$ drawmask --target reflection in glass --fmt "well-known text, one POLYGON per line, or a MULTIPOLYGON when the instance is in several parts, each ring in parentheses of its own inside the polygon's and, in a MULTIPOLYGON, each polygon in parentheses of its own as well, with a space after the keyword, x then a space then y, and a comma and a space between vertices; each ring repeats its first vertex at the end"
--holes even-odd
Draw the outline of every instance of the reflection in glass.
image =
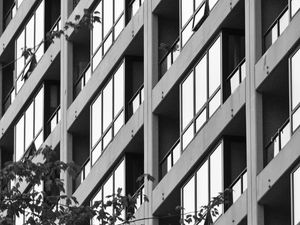
POLYGON ((100 94, 94 102, 91 107, 91 115, 92 119, 91 126, 91 131, 92 135, 91 137, 92 147, 94 146, 101 136, 102 132, 101 131, 101 108, 102 104, 101 103, 102 99, 102 95, 100 94))
POLYGON ((293 174, 293 208, 294 224, 297 225, 300 221, 300 213, 299 215, 300 209, 300 174, 300 168, 298 168, 293 174))
POLYGON ((194 98, 193 87, 193 73, 190 73, 182 85, 182 128, 183 130, 192 119, 194 115, 193 96, 194 98))
MULTIPOLYGON (((182 194, 183 196, 183 212, 188 214, 195 211, 195 203, 194 205, 195 197, 195 180, 194 175, 190 180, 183 188, 182 194)), ((185 224, 190 224, 186 222, 185 222, 185 224)), ((186 218, 186 215, 183 217, 186 218)))
POLYGON ((15 138, 15 161, 19 161, 22 157, 24 153, 24 116, 22 116, 16 125, 15 138))
POLYGON ((299 77, 300 71, 300 50, 299 50, 292 56, 291 61, 291 76, 292 82, 292 109, 294 109, 300 102, 300 75, 299 77))
POLYGON ((220 85, 221 73, 221 41, 220 36, 209 50, 209 96, 211 96, 220 85))
POLYGON ((293 17, 298 10, 299 10, 300 6, 300 0, 291 0, 291 16, 293 17))
POLYGON ((198 112, 203 106, 207 100, 207 59, 206 55, 205 55, 198 64, 195 69, 195 73, 196 93, 196 112, 198 112))
POLYGON ((111 79, 104 89, 103 92, 103 131, 105 131, 108 127, 111 124, 113 115, 112 114, 112 79, 111 79))

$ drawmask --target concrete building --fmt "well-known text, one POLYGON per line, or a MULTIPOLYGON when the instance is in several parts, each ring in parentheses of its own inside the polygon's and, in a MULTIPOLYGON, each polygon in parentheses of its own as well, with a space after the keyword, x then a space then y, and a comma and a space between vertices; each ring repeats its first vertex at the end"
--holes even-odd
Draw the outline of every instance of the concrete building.
MULTIPOLYGON (((135 218, 147 218, 135 224, 176 224, 189 213, 194 214, 213 197, 227 188, 233 188, 232 202, 219 207, 220 215, 213 218, 216 224, 263 225, 300 224, 300 132, 298 128, 300 123, 300 49, 300 4, 299 0, 122 0, 0 0, 0 150, 1 166, 7 160, 18 160, 29 155, 32 148, 48 145, 60 154, 60 159, 66 162, 74 161, 83 168, 75 179, 63 173, 67 193, 75 195, 81 204, 89 204, 114 192, 121 186, 124 194, 140 194, 135 218), (68 37, 53 38, 53 42, 44 42, 47 32, 61 30, 68 21, 76 21, 77 15, 83 16, 86 8, 100 18, 102 23, 94 22, 93 27, 83 26, 77 31, 70 27, 64 32, 68 37), (151 174, 156 181, 135 182, 141 174, 151 174), (27 59, 22 53, 25 48, 31 48, 33 53, 27 59), (151 202, 144 202, 141 193, 147 194, 151 202), (181 212, 174 210, 179 204, 184 208, 181 212), (34 66, 32 56, 38 62, 34 66)), ((16 218, 17 224, 21 223, 22 218, 16 218)))

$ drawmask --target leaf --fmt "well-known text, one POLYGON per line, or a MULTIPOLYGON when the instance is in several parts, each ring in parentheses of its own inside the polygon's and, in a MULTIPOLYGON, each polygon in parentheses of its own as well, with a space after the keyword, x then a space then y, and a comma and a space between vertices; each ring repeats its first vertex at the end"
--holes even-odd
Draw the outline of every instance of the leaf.
POLYGON ((75 19, 74 17, 75 21, 76 21, 80 19, 81 18, 80 15, 75 15, 75 19))
POLYGON ((149 202, 149 200, 148 196, 144 194, 144 196, 143 197, 145 202, 149 202))

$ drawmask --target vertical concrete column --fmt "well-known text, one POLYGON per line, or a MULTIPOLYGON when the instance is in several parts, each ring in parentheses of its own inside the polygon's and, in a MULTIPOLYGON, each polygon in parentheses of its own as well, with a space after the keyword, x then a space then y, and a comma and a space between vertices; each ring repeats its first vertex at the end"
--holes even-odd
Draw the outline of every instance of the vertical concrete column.
MULTIPOLYGON (((153 217, 152 203, 152 199, 156 196, 153 196, 153 190, 155 186, 158 182, 159 177, 158 168, 159 170, 158 153, 158 118, 152 112, 152 90, 153 86, 157 83, 158 77, 158 21, 156 16, 152 14, 152 1, 144 1, 144 70, 144 85, 145 89, 144 112, 144 172, 150 174, 155 178, 154 182, 145 179, 145 193, 149 198, 150 201, 145 203, 144 213, 144 217, 153 217)), ((145 220, 144 223, 146 225, 158 224, 158 220, 145 220)))
MULTIPOLYGON (((72 156, 72 136, 67 130, 67 110, 72 102, 73 94, 73 71, 72 73, 73 65, 73 50, 72 43, 66 40, 66 38, 62 36, 60 41, 61 41, 60 66, 60 81, 61 117, 61 127, 60 156, 60 160, 66 162, 71 162, 73 157, 72 156)), ((61 0, 61 15, 62 27, 64 26, 72 9, 72 0, 61 0)), ((72 195, 72 178, 67 173, 63 173, 60 177, 64 180, 66 193, 68 195, 72 195)))
POLYGON ((261 17, 261 0, 250 0, 245 2, 245 25, 246 47, 246 69, 247 73, 246 82, 246 109, 247 143, 247 160, 248 182, 247 220, 248 224, 255 225, 264 225, 264 212, 263 207, 258 204, 257 199, 257 174, 262 170, 263 166, 263 125, 262 118, 263 114, 262 105, 262 96, 256 92, 255 85, 255 65, 262 54, 262 50, 261 17))

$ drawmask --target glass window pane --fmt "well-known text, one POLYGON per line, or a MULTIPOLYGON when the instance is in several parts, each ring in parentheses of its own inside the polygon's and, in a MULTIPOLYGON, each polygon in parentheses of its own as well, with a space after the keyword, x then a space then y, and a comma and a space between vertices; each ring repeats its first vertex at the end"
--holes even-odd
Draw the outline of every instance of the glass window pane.
POLYGON ((167 172, 169 172, 173 165, 172 164, 172 154, 170 154, 167 158, 167 172))
POLYGON ((112 129, 110 128, 108 132, 107 132, 103 138, 103 149, 105 149, 112 139, 112 129))
POLYGON ((182 48, 189 39, 192 35, 193 33, 193 22, 192 19, 182 32, 182 48))
POLYGON ((294 223, 295 225, 299 223, 300 221, 300 213, 299 215, 300 209, 300 175, 300 168, 298 168, 293 174, 293 207, 294 223))
POLYGON ((34 121, 33 103, 31 103, 31 104, 27 110, 26 109, 25 118, 25 150, 27 149, 33 140, 33 125, 34 121))
POLYGON ((114 0, 114 4, 115 16, 115 20, 113 21, 116 21, 124 11, 124 0, 114 0))
POLYGON ((93 70, 94 72, 96 68, 102 59, 102 46, 93 57, 92 66, 93 66, 93 70))
POLYGON ((192 16, 193 12, 193 0, 182 0, 181 3, 181 10, 182 26, 180 27, 183 27, 191 16, 192 16))
POLYGON ((289 122, 282 130, 280 133, 281 137, 281 148, 283 148, 287 143, 290 139, 291 135, 291 131, 290 124, 289 122))
POLYGON ((219 0, 209 0, 209 5, 210 11, 218 1, 219 0))
MULTIPOLYGON (((44 37, 45 30, 44 25, 45 18, 44 17, 45 6, 44 1, 42 1, 39 6, 37 10, 36 11, 36 29, 35 36, 36 40, 35 41, 35 45, 38 45, 43 41, 44 37)), ((42 54, 44 53, 43 46, 42 44, 39 49, 42 53, 42 54)), ((38 60, 39 60, 38 56, 37 59, 38 60)))
POLYGON ((221 100, 220 91, 218 91, 218 92, 209 103, 209 116, 210 118, 213 114, 218 108, 221 104, 221 100))
POLYGON ((111 47, 113 40, 112 39, 113 35, 112 37, 112 31, 110 34, 103 44, 103 50, 105 55, 106 53, 109 49, 111 47))
POLYGON ((299 108, 293 113, 292 118, 292 122, 293 132, 299 127, 300 123, 300 108, 299 108))
POLYGON ((220 85, 221 69, 221 41, 220 36, 217 40, 209 50, 209 96, 211 96, 214 92, 220 85))
POLYGON ((202 6, 197 12, 194 17, 193 26, 195 27, 200 21, 203 17, 205 12, 205 4, 202 5, 202 6))
POLYGON ((92 132, 91 139, 91 146, 93 147, 99 139, 100 138, 102 133, 101 130, 101 119, 102 115, 101 110, 102 106, 101 102, 102 95, 100 94, 94 102, 91 107, 91 134, 92 132))
POLYGON ((111 0, 101 0, 105 2, 103 2, 103 19, 104 33, 104 38, 107 35, 108 31, 112 28, 113 22, 113 1, 111 0))
POLYGON ((126 192, 125 187, 125 161, 124 159, 115 171, 115 178, 114 193, 117 194, 117 192, 118 188, 122 188, 122 190, 121 195, 125 195, 126 192))
POLYGON ((38 149, 40 148, 43 143, 43 138, 44 134, 42 130, 36 138, 34 142, 35 148, 38 149))
POLYGON ((300 7, 300 0, 292 0, 291 3, 291 8, 292 8, 291 10, 292 18, 299 9, 300 7))
POLYGON ((197 9, 203 1, 207 1, 205 0, 195 0, 195 9, 197 9))
POLYGON ((274 140, 274 144, 273 157, 275 157, 279 152, 280 151, 279 140, 278 136, 276 136, 276 138, 274 140))
POLYGON ((15 127, 15 160, 18 161, 20 160, 24 153, 24 116, 22 116, 20 120, 18 122, 15 127))
MULTIPOLYGON (((210 187, 210 195, 211 199, 214 197, 218 196, 220 192, 223 192, 223 173, 222 154, 222 144, 220 144, 210 157, 210 182, 211 180, 210 187)), ((221 204, 219 207, 217 207, 219 214, 219 215, 223 212, 223 208, 221 204)), ((214 221, 219 217, 217 216, 215 217, 213 217, 213 222, 214 221)))
POLYGON ((24 57, 20 58, 21 57, 25 47, 25 32, 23 31, 17 39, 16 42, 16 58, 18 58, 18 60, 16 62, 16 66, 17 76, 21 73, 25 65, 25 62, 24 57))
POLYGON ((247 172, 245 172, 245 174, 243 176, 243 193, 247 188, 247 172))
POLYGON ((122 17, 118 20, 117 25, 116 23, 114 30, 115 28, 115 35, 114 33, 115 37, 114 35, 115 41, 123 29, 124 27, 124 20, 125 16, 123 14, 122 17))
POLYGON ((206 117, 207 112, 206 109, 204 109, 197 118, 196 121, 196 133, 201 127, 202 129, 202 127, 206 121, 206 119, 207 115, 206 117))
POLYGON ((32 16, 32 17, 26 26, 26 48, 31 48, 33 49, 35 44, 34 43, 34 16, 32 16))
MULTIPOLYGON (((93 197, 91 201, 91 205, 95 204, 96 201, 101 201, 102 199, 102 189, 100 189, 98 193, 93 197)), ((97 216, 93 217, 92 222, 93 225, 99 225, 102 223, 95 217, 97 216)), ((101 206, 99 206, 98 208, 99 210, 101 206)))
POLYGON ((196 97, 196 113, 201 109, 206 102, 207 100, 207 59, 206 54, 197 65, 195 69, 195 73, 196 97))
POLYGON ((209 200, 209 190, 208 167, 208 161, 206 161, 197 172, 197 210, 199 211, 201 208, 202 207, 207 205, 209 200))
POLYGON ((44 103, 44 88, 42 88, 39 92, 35 98, 35 112, 34 116, 35 120, 35 125, 34 129, 35 129, 34 135, 36 136, 38 133, 43 127, 43 121, 44 103))
POLYGON ((135 15, 138 10, 140 6, 139 5, 139 0, 135 0, 132 4, 131 8, 132 6, 132 10, 131 17, 133 17, 135 15))
POLYGON ((102 151, 102 142, 100 141, 97 145, 92 151, 92 165, 94 165, 97 160, 101 155, 102 151))
MULTIPOLYGON (((96 22, 94 24, 93 22, 92 39, 92 43, 93 53, 94 55, 96 51, 102 41, 102 23, 96 22)), ((98 5, 94 11, 94 12, 97 11, 101 14, 95 14, 101 16, 102 14, 102 0, 98 5)))
POLYGON ((187 148, 186 147, 190 142, 193 138, 194 137, 193 124, 193 122, 188 129, 187 129, 183 135, 182 139, 183 145, 183 149, 187 148))
MULTIPOLYGON (((195 212, 195 177, 193 176, 188 183, 184 186, 182 190, 183 206, 184 210, 182 211, 185 213, 192 214, 194 214, 189 212, 195 212)), ((190 224, 188 223, 184 221, 185 224, 190 224)), ((185 216, 184 218, 186 218, 185 216)), ((193 224, 192 222, 191 224, 193 224)))
POLYGON ((288 25, 289 23, 289 11, 287 10, 282 16, 279 21, 279 28, 280 28, 279 32, 280 34, 278 35, 281 35, 288 25))
POLYGON ((112 101, 112 79, 111 79, 104 89, 103 92, 103 131, 105 131, 111 123, 112 121, 113 116, 112 113, 112 106, 113 108, 112 101))
MULTIPOLYGON (((21 77, 20 75, 16 82, 16 92, 18 93, 22 87, 24 83, 24 79, 22 79, 22 75, 21 77)), ((22 60, 24 59, 19 59, 22 60)))
POLYGON ((180 148, 180 142, 178 142, 178 143, 173 149, 173 166, 175 164, 180 157, 181 153, 180 148))
POLYGON ((234 203, 241 195, 241 180, 238 180, 236 184, 234 184, 234 186, 232 188, 232 199, 234 203))
POLYGON ((241 66, 241 80, 243 81, 245 79, 246 75, 246 68, 245 61, 241 66))
MULTIPOLYGON (((112 200, 112 197, 108 198, 106 197, 113 194, 113 176, 111 176, 106 182, 103 187, 103 197, 104 203, 105 203, 110 200, 112 200)), ((112 206, 106 208, 106 212, 110 214, 111 215, 113 215, 113 211, 112 206)))
POLYGON ((300 50, 298 50, 293 56, 291 59, 291 70, 292 88, 292 109, 294 109, 300 102, 300 88, 299 90, 300 82, 300 75, 299 77, 300 71, 300 50))
POLYGON ((194 105, 193 100, 194 96, 193 89, 194 91, 193 84, 193 73, 190 73, 186 79, 182 84, 182 129, 184 129, 187 125, 193 118, 194 114, 194 105))
POLYGON ((239 85, 239 70, 237 70, 234 75, 230 78, 230 88, 232 94, 239 85))
POLYGON ((114 76, 114 118, 118 114, 123 107, 124 105, 124 63, 122 63, 122 64, 117 71, 114 76))
POLYGON ((124 124, 124 112, 122 112, 115 121, 114 124, 114 134, 115 136, 124 124))

